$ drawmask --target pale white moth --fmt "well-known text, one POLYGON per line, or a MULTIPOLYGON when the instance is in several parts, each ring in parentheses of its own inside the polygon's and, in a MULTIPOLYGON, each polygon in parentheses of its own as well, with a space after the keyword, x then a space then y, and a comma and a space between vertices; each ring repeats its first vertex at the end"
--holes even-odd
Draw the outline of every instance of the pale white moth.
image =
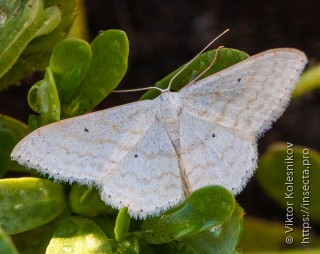
POLYGON ((130 215, 135 218, 145 218, 150 215, 156 215, 181 202, 193 191, 207 185, 222 185, 236 194, 242 190, 257 167, 257 140, 284 111, 288 104, 291 93, 307 61, 305 54, 297 49, 281 48, 266 51, 251 57, 222 71, 186 86, 177 92, 171 92, 166 88, 157 99, 140 101, 60 121, 37 129, 22 140, 13 150, 12 158, 21 164, 45 174, 56 180, 96 186, 100 191, 102 200, 113 207, 119 209, 124 206, 128 206, 130 215))

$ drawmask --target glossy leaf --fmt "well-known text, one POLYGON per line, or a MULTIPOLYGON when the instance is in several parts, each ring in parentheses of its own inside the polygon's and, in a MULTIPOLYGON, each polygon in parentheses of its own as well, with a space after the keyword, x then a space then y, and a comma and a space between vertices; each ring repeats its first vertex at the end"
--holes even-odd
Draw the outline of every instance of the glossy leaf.
POLYGON ((307 70, 301 75, 300 79, 296 85, 296 87, 292 95, 294 97, 296 97, 314 90, 320 88, 320 65, 317 65, 307 70))
MULTIPOLYGON (((173 91, 177 91, 189 83, 193 80, 207 68, 212 62, 216 54, 216 50, 212 50, 206 52, 202 54, 197 58, 176 77, 173 81, 171 87, 173 91)), ((229 67, 249 57, 245 52, 233 49, 227 48, 223 48, 218 52, 218 56, 215 62, 212 66, 201 78, 204 78, 229 67)), ((163 89, 168 87, 169 83, 173 77, 178 71, 184 67, 184 65, 179 68, 165 77, 161 80, 155 83, 155 86, 163 89)), ((161 93, 157 90, 153 89, 145 93, 140 99, 153 99, 161 93)))
POLYGON ((122 79, 127 69, 127 65, 129 49, 129 45, 127 37, 123 31, 117 30, 108 30, 101 33, 95 38, 91 44, 92 54, 92 60, 89 68, 83 81, 73 96, 72 101, 65 110, 65 114, 69 116, 76 116, 90 111, 104 99, 108 94, 112 92, 122 79))
POLYGON ((26 177, 17 179, 13 178, 0 180, 0 225, 9 235, 14 234, 32 229, 42 225, 52 220, 60 214, 62 213, 66 206, 65 196, 63 190, 63 186, 61 185, 45 179, 33 178, 26 177))
POLYGON ((307 220, 306 223, 310 223, 310 219, 320 224, 320 204, 318 201, 317 193, 320 193, 320 154, 314 150, 308 148, 295 145, 288 143, 279 143, 269 147, 268 151, 260 158, 257 174, 257 180, 266 193, 285 209, 289 206, 293 206, 295 214, 300 216, 307 220), (306 208, 301 207, 302 205, 306 208))
POLYGON ((90 45, 86 42, 82 40, 76 39, 65 39, 55 47, 51 57, 50 64, 49 66, 52 71, 57 87, 60 99, 62 105, 68 103, 73 94, 79 86, 85 76, 91 61, 91 49, 90 45))
POLYGON ((126 207, 122 207, 124 208, 121 208, 117 216, 114 230, 115 238, 118 241, 122 241, 127 235, 129 230, 130 224, 130 217, 128 213, 128 208, 126 207))
POLYGON ((65 253, 72 254, 105 254, 112 253, 111 245, 101 229, 91 220, 77 217, 72 217, 64 222, 58 227, 47 249, 46 254, 61 254, 65 253))
POLYGON ((5 89, 8 85, 16 83, 25 75, 36 70, 43 70, 47 67, 53 47, 64 38, 72 24, 74 12, 74 0, 49 0, 45 1, 39 0, 29 0, 27 1, 3 1, 2 11, 12 10, 4 13, 8 13, 7 18, 3 24, 0 24, 0 32, 1 40, 0 47, 2 54, 0 54, 0 61, 1 65, 0 70, 0 90, 5 89))
MULTIPOLYGON (((43 35, 33 39, 28 45, 24 52, 23 52, 22 56, 37 55, 43 55, 47 53, 51 53, 53 49, 59 42, 63 40, 70 29, 75 15, 74 8, 74 4, 75 6, 74 0, 45 0, 44 3, 44 9, 58 8, 61 17, 54 30, 52 30, 48 33, 42 33, 43 35)), ((45 25, 43 21, 41 25, 45 25)), ((46 61, 46 66, 48 63, 46 61)), ((48 22, 45 23, 48 24, 48 22)))
POLYGON ((74 213, 91 217, 104 213, 111 214, 115 214, 115 210, 108 206, 101 200, 99 192, 95 187, 88 188, 87 186, 77 184, 73 184, 69 196, 69 202, 70 208, 74 213))
POLYGON ((33 37, 34 38, 35 38, 49 33, 55 29, 59 23, 62 17, 61 18, 61 13, 58 7, 59 6, 53 6, 46 8, 36 21, 30 28, 35 30, 35 33, 33 37))
POLYGON ((0 29, 0 42, 1 40, 0 49, 1 54, 0 59, 0 77, 2 77, 14 64, 22 52, 33 37, 33 33, 29 31, 29 28, 37 18, 42 13, 43 9, 43 5, 41 0, 30 0, 26 1, 2 1, 1 6, 2 17, 0 29))
POLYGON ((0 253, 7 254, 18 254, 18 252, 12 241, 0 227, 0 253))
POLYGON ((29 105, 35 112, 40 113, 40 117, 39 124, 40 126, 44 125, 60 120, 60 103, 58 93, 56 86, 55 81, 50 68, 48 66, 44 79, 40 81, 33 85, 29 91, 28 96, 28 101, 29 105))
POLYGON ((211 231, 206 231, 188 238, 184 239, 184 243, 193 249, 198 253, 217 254, 232 253, 235 249, 239 239, 240 234, 242 229, 242 225, 244 213, 243 209, 238 206, 236 206, 234 211, 231 217, 220 227, 215 230, 211 231))
POLYGON ((234 210, 235 202, 233 194, 222 186, 207 186, 192 193, 181 205, 169 210, 157 217, 150 218, 143 222, 141 230, 143 235, 147 242, 155 244, 163 243, 167 243, 180 238, 185 237, 208 230, 210 228, 221 225, 230 217, 234 210))

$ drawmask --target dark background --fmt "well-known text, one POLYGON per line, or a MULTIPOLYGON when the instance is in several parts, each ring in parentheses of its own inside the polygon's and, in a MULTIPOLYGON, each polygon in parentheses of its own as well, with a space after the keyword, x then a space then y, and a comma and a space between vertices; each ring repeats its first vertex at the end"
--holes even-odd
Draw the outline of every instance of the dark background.
MULTIPOLYGON (((99 30, 116 29, 124 30, 128 35, 130 43, 129 69, 119 88, 138 88, 152 85, 157 81, 192 58, 196 54, 215 37, 227 28, 231 31, 218 41, 213 47, 223 46, 242 50, 252 55, 268 49, 282 47, 294 47, 306 52, 311 66, 320 61, 320 0, 273 0, 263 1, 257 0, 239 1, 207 0, 197 1, 189 0, 163 1, 87 0, 86 3, 90 40, 99 34, 99 30)), ((259 142, 259 152, 263 152, 270 143, 277 141, 286 141, 314 148, 320 151, 319 119, 320 105, 320 91, 315 91, 292 102, 286 112, 266 135, 259 142)), ((263 194, 253 179, 237 199, 248 214, 263 217, 279 218, 284 212, 263 194)), ((6 91, 0 93, 0 113, 9 115, 26 122, 30 111, 27 106, 26 95, 31 84, 23 83, 22 87, 13 87, 6 91)), ((137 100, 142 93, 127 93, 123 94, 112 94, 98 107, 101 109, 137 100)), ((34 74, 40 78, 42 73, 34 74)))

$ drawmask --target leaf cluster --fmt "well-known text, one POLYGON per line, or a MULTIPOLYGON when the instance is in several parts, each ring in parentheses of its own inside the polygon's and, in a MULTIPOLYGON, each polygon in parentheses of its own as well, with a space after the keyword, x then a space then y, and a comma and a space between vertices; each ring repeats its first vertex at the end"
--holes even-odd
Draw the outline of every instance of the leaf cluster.
MULTIPOLYGON (((195 191, 181 204, 157 216, 141 221, 130 219, 126 208, 116 211, 101 201, 98 190, 77 184, 69 185, 52 181, 9 160, 13 146, 33 129, 56 121, 90 112, 117 87, 125 74, 128 66, 129 44, 127 36, 123 31, 111 30, 101 32, 90 44, 80 39, 63 39, 72 25, 74 10, 74 2, 54 0, 28 0, 0 3, 1 12, 5 14, 0 21, 0 90, 18 81, 32 70, 45 70, 44 78, 33 85, 28 94, 28 104, 37 114, 30 116, 28 125, 8 116, 0 115, 0 216, 0 253, 131 253, 237 253, 236 249, 254 251, 262 249, 268 251, 281 248, 283 233, 278 222, 268 223, 249 217, 244 221, 244 229, 241 244, 237 247, 243 226, 244 211, 236 202, 232 194, 222 186, 209 186, 195 191)), ((286 148, 284 144, 271 147, 260 160, 257 180, 266 193, 283 207, 286 205, 279 195, 285 192, 283 184, 286 178, 283 162, 286 155, 286 148)), ((201 55, 195 60, 173 81, 172 90, 177 91, 190 82, 206 69, 213 61, 216 51, 212 50, 201 55)), ((208 76, 247 58, 247 54, 236 49, 223 48, 219 52, 216 62, 202 77, 208 76)), ((320 165, 320 156, 316 151, 312 151, 311 162, 314 166, 313 176, 309 187, 314 191, 319 193, 320 165)), ((297 95, 314 89, 320 83, 313 71, 308 77, 302 78, 297 95)), ((313 196, 310 220, 319 223, 320 206, 317 201, 317 196, 313 196)), ((182 66, 154 84, 158 87, 165 88, 182 66)), ((295 164, 303 165, 303 148, 296 147, 295 164)), ((140 99, 152 99, 159 95, 158 90, 149 90, 140 99)), ((298 189, 302 186, 301 177, 303 170, 302 166, 297 171, 296 184, 298 189)), ((294 202, 297 207, 302 194, 298 193, 294 202)), ((297 216, 304 216, 297 210, 297 216)))

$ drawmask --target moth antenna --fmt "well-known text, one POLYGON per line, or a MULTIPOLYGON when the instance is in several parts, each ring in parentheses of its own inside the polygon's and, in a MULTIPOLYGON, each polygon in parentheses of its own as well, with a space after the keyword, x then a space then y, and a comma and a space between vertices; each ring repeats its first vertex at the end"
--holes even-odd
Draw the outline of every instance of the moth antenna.
MULTIPOLYGON (((161 92, 166 92, 170 91, 173 80, 184 70, 200 55, 217 40, 230 30, 228 29, 227 29, 219 35, 214 39, 205 47, 194 57, 180 70, 174 75, 170 81, 168 86, 166 89, 162 89, 158 87, 152 86, 154 87, 149 87, 133 89, 121 90, 115 90, 113 91, 114 93, 131 92, 141 91, 153 89, 159 90, 161 92)), ((220 46, 216 51, 215 57, 209 67, 208 67, 194 80, 191 83, 198 79, 199 78, 209 69, 210 69, 213 64, 216 60, 218 52, 224 46, 220 46)))
POLYGON ((214 58, 208 67, 199 74, 195 79, 191 81, 188 85, 195 82, 196 81, 208 71, 216 61, 217 59, 218 53, 220 50, 221 49, 225 47, 223 46, 219 46, 216 50, 214 58))
POLYGON ((132 92, 141 91, 153 89, 160 90, 158 91, 163 92, 164 90, 158 87, 152 86, 154 87, 148 87, 133 89, 116 90, 115 90, 111 92, 117 93, 128 92, 132 92))
POLYGON ((230 30, 228 29, 227 29, 219 35, 214 39, 205 47, 194 57, 179 71, 173 76, 169 83, 168 87, 163 91, 170 91, 173 80, 187 67, 200 55, 209 47, 217 40, 221 37, 230 30))

